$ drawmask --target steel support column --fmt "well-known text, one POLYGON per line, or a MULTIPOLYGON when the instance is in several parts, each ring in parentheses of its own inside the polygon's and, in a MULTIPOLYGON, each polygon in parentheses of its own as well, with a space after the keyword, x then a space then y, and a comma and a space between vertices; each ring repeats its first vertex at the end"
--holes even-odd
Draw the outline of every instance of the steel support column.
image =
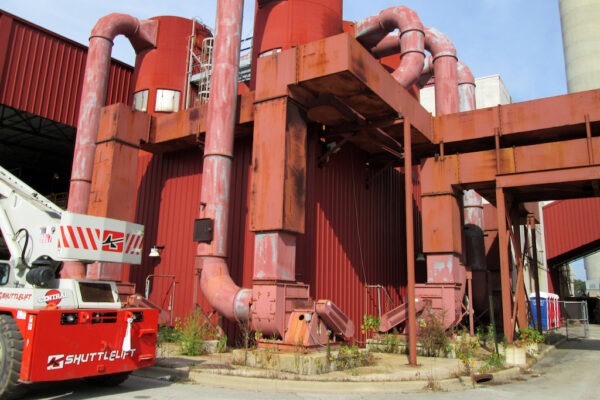
POLYGON ((412 171, 411 136, 411 127, 409 118, 405 118, 404 123, 404 146, 405 194, 406 224, 406 241, 407 263, 407 286, 408 308, 409 355, 409 361, 410 365, 417 365, 416 330, 415 280, 415 273, 414 246, 413 215, 413 194, 412 171))
POLYGON ((502 309, 504 334, 509 344, 513 342, 514 338, 514 326, 511 322, 511 313, 512 297, 510 281, 509 239, 506 215, 506 211, 505 194, 502 188, 496 188, 496 200, 498 232, 501 277, 502 299, 502 309))

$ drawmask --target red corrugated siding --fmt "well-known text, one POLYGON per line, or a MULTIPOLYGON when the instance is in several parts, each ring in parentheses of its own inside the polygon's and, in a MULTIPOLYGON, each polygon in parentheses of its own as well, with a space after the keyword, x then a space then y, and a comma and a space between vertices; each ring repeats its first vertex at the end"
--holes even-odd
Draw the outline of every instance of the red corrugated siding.
MULTIPOLYGON (((2 79, 0 83, 0 103, 21 110, 72 126, 76 126, 82 84, 87 52, 87 47, 76 43, 19 18, 13 16, 0 10, 3 34, 0 38, 0 49, 5 49, 4 54, 0 54, 0 68, 2 79)), ((110 70, 106 105, 119 102, 127 103, 130 96, 130 82, 133 68, 113 59, 110 70)))
MULTIPOLYGON (((315 139, 309 147, 308 180, 306 234, 298 237, 297 266, 298 280, 311 284, 311 296, 333 300, 354 321, 359 335, 363 313, 376 314, 377 295, 375 289, 369 289, 368 308, 365 308, 365 274, 368 284, 384 284, 397 306, 405 294, 404 185, 402 172, 392 169, 380 175, 366 187, 365 154, 348 145, 320 169, 315 165, 318 145, 315 139), (360 253, 362 247, 364 263, 364 276, 360 253)), ((142 292, 147 274, 175 274, 179 283, 176 290, 175 315, 180 318, 189 313, 193 305, 193 270, 195 246, 192 240, 192 222, 197 216, 200 197, 202 159, 200 150, 189 150, 160 156, 144 155, 140 161, 137 221, 146 225, 146 253, 153 244, 165 246, 160 260, 144 257, 142 266, 132 267, 130 277, 142 292)), ((231 274, 236 283, 247 287, 251 286, 254 244, 254 234, 248 230, 248 198, 252 145, 249 137, 236 140, 232 179, 232 199, 229 240, 231 274)), ((168 279, 158 279, 152 289, 151 300, 166 308, 170 294, 168 279)), ((211 309, 199 292, 200 303, 206 311, 211 309)), ((226 330, 231 334, 234 328, 232 323, 225 323, 226 330)), ((390 309, 382 292, 382 305, 390 309)))
POLYGON ((600 239, 600 197, 591 198, 556 201, 543 207, 543 216, 546 247, 547 259, 551 259, 559 256, 600 239))

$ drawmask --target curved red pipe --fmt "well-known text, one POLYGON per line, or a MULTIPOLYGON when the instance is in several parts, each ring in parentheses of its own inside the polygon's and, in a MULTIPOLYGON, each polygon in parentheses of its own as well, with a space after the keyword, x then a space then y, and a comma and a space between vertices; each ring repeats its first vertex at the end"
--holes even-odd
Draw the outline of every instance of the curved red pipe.
MULTIPOLYGON (((129 15, 113 13, 100 18, 92 30, 90 40, 83 83, 77 127, 76 139, 68 203, 68 211, 83 214, 87 213, 90 193, 96 143, 101 108, 105 105, 106 99, 113 41, 116 36, 121 34, 127 36, 137 53, 155 46, 158 21, 140 20, 129 15)), ((61 273, 62 278, 85 279, 85 267, 79 262, 66 262, 61 273)))
POLYGON ((425 56, 425 42, 423 26, 416 12, 404 6, 398 6, 386 9, 374 16, 369 17, 357 22, 355 31, 357 40, 370 50, 378 58, 401 52, 401 59, 399 67, 391 74, 403 87, 409 88, 417 81, 421 73, 425 56), (386 35, 397 29, 401 30, 399 34, 393 35, 386 35))
POLYGON ((250 289, 242 289, 233 282, 226 263, 229 210, 231 164, 233 157, 234 134, 237 97, 237 86, 243 6, 243 0, 219 0, 217 4, 217 24, 214 49, 213 66, 208 107, 203 166, 203 175, 201 193, 201 218, 211 218, 214 222, 212 243, 200 243, 197 250, 196 267, 201 271, 200 286, 207 300, 217 311, 227 318, 242 321, 249 320, 249 305, 252 293, 250 289))
POLYGON ((437 28, 424 28, 425 36, 425 47, 431 54, 433 58, 435 82, 435 97, 436 115, 441 115, 455 113, 459 111, 459 104, 456 49, 448 36, 436 29, 437 28))
POLYGON ((434 84, 433 58, 431 55, 425 56, 424 65, 420 77, 417 83, 419 90, 429 84, 434 84))

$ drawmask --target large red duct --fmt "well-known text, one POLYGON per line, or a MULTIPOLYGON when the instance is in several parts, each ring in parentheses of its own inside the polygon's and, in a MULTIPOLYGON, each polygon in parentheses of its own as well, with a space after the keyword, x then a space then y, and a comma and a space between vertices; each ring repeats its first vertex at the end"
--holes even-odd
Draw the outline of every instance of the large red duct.
MULTIPOLYGON (((129 15, 113 13, 101 18, 94 27, 91 33, 90 42, 87 58, 81 97, 74 156, 68 202, 68 211, 76 213, 87 214, 90 193, 97 134, 100 117, 100 109, 105 105, 113 40, 117 35, 126 35, 137 53, 155 46, 158 22, 149 20, 140 20, 129 15)), ((61 273, 62 278, 85 279, 85 268, 82 263, 66 262, 61 273)))
POLYGON ((249 307, 252 291, 248 289, 242 289, 233 282, 228 270, 226 241, 228 228, 231 166, 233 155, 235 117, 237 98, 237 81, 239 62, 243 6, 243 0, 219 0, 217 4, 217 22, 206 130, 200 212, 200 218, 212 221, 213 240, 208 243, 199 243, 196 258, 196 268, 201 271, 201 288, 208 302, 220 313, 227 318, 242 321, 249 320, 249 307))

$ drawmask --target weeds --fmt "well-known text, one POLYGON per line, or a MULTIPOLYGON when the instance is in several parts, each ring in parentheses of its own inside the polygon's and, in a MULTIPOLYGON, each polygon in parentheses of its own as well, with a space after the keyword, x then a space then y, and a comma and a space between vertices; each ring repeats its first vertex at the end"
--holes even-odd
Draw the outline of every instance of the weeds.
POLYGON ((359 351, 358 347, 355 345, 351 347, 345 346, 341 347, 338 352, 337 357, 335 357, 335 364, 337 369, 340 370, 352 369, 363 366, 372 365, 374 362, 373 355, 368 351, 359 351))
POLYGON ((443 316, 439 316, 434 313, 432 309, 428 313, 424 313, 426 317, 420 319, 419 341, 421 342, 426 356, 439 356, 446 355, 450 348, 450 342, 447 336, 443 320, 443 316))
POLYGON ((503 367, 506 359, 505 356, 495 352, 490 353, 490 354, 484 362, 484 365, 480 368, 480 372, 484 373, 499 369, 503 367))
POLYGON ((466 331, 459 335, 457 342, 454 347, 455 352, 457 357, 463 365, 466 374, 469 375, 473 372, 473 368, 477 365, 473 359, 475 355, 475 351, 479 348, 479 343, 477 338, 471 338, 466 331))
POLYGON ((180 324, 176 325, 175 329, 178 333, 178 342, 180 346, 182 355, 195 356, 203 354, 204 350, 204 341, 202 337, 202 319, 197 309, 195 310, 180 324))
POLYGON ((545 339, 546 339, 544 335, 540 333, 537 329, 527 327, 529 328, 520 329, 519 334, 519 340, 525 343, 530 344, 537 344, 544 343, 545 339))

